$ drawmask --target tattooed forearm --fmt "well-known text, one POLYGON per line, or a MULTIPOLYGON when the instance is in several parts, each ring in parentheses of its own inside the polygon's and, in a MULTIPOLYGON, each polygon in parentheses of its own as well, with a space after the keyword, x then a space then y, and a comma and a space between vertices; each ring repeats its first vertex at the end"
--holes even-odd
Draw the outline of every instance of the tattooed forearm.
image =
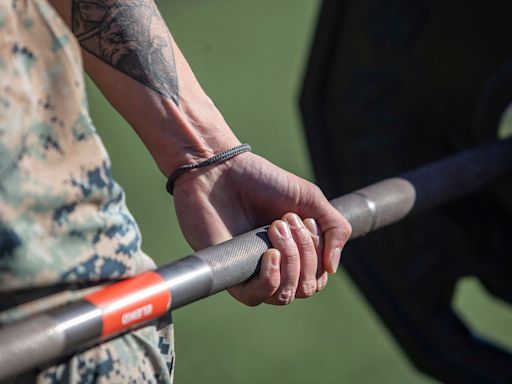
POLYGON ((171 99, 178 105, 178 83, 170 34, 158 10, 152 0, 72 0, 72 28, 82 47, 108 64, 150 88, 171 99))

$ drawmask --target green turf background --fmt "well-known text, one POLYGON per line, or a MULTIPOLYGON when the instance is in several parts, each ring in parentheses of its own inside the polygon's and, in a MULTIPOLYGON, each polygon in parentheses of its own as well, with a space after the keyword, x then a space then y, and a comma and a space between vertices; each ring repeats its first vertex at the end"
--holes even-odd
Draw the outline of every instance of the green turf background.
MULTIPOLYGON (((223 293, 175 312, 176 348, 177 352, 176 383, 427 383, 432 381, 414 370, 364 300, 343 273, 332 278, 326 290, 308 300, 298 301, 287 307, 262 306, 247 309, 223 293)), ((242 141, 250 143, 255 151, 283 167, 311 180, 312 175, 297 108, 297 98, 314 26, 319 2, 311 0, 267 0, 253 1, 227 0, 168 0, 159 4, 172 32, 203 86, 218 106, 242 141)), ((92 84, 88 82, 91 112, 112 158, 115 176, 126 190, 129 207, 137 219, 144 237, 143 248, 161 264, 185 256, 190 250, 182 238, 173 212, 172 201, 164 189, 165 179, 159 173, 137 137, 101 96, 92 84)), ((487 297, 476 281, 464 282, 456 300, 457 308, 468 315, 477 328, 505 343, 512 344, 512 315, 506 306, 487 297)))

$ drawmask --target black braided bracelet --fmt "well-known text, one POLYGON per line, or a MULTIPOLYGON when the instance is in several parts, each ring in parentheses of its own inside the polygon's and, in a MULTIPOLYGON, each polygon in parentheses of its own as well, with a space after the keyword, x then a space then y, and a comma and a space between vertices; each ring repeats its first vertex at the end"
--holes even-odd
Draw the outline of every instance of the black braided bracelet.
POLYGON ((240 145, 224 151, 216 155, 201 162, 194 164, 189 164, 181 166, 176 169, 169 175, 168 180, 166 186, 167 191, 173 196, 173 189, 175 180, 182 174, 188 171, 195 169, 206 167, 210 165, 223 162, 242 153, 253 150, 249 144, 242 144, 240 145))

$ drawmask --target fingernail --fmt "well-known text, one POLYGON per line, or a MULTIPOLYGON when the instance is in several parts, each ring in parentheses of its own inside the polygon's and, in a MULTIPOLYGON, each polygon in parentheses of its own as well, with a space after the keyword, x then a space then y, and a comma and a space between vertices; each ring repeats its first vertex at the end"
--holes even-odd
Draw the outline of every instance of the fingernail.
POLYGON ((310 218, 309 218, 304 221, 305 225, 314 237, 315 236, 320 236, 320 232, 317 224, 315 220, 310 218))
POLYGON ((281 221, 277 224, 277 228, 282 237, 287 239, 290 238, 291 238, 291 233, 290 229, 288 225, 285 221, 281 221))
POLYGON ((299 228, 303 227, 303 223, 299 216, 295 214, 291 214, 291 215, 286 216, 286 220, 291 226, 295 228, 299 228))
POLYGON ((336 272, 337 269, 339 265, 341 254, 341 248, 336 248, 332 251, 331 258, 331 264, 334 272, 336 272))

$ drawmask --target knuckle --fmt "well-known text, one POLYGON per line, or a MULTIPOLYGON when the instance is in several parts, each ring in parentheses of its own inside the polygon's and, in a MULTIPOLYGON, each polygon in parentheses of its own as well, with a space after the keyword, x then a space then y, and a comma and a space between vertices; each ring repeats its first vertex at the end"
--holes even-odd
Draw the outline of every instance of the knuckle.
POLYGON ((325 272, 318 278, 317 283, 317 291, 319 291, 325 288, 327 284, 328 280, 328 276, 325 272))
POLYGON ((301 297, 309 297, 313 295, 317 290, 317 281, 315 280, 310 280, 303 282, 300 287, 300 293, 301 297))
POLYGON ((304 190, 305 190, 310 194, 314 196, 320 194, 324 195, 318 185, 309 181, 304 180, 304 185, 303 183, 304 190))
POLYGON ((318 185, 314 184, 312 184, 313 186, 313 190, 314 194, 324 196, 324 194, 322 190, 318 185))
POLYGON ((281 263, 286 266, 291 267, 299 263, 300 255, 295 244, 291 243, 286 245, 287 246, 282 249, 281 263))
POLYGON ((280 238, 272 239, 272 245, 282 253, 289 253, 292 248, 293 244, 293 239, 291 238, 286 238, 278 237, 280 238))
POLYGON ((280 275, 271 273, 270 274, 266 274, 263 278, 262 284, 265 288, 265 291, 270 292, 270 295, 274 292, 276 291, 280 284, 280 275))
POLYGON ((279 305, 287 305, 294 301, 295 294, 295 290, 290 288, 286 289, 284 289, 279 292, 278 293, 276 299, 279 305))
POLYGON ((297 253, 293 255, 286 255, 282 259, 282 266, 284 266, 284 274, 288 276, 292 276, 289 278, 293 278, 298 276, 300 267, 300 257, 297 253))
POLYGON ((342 236, 345 242, 346 241, 350 238, 350 237, 352 233, 352 227, 350 223, 344 218, 344 224, 342 227, 342 236))
POLYGON ((320 198, 320 202, 323 198, 325 198, 323 193, 321 189, 316 185, 312 183, 308 183, 308 192, 306 196, 305 203, 306 206, 313 207, 317 205, 320 198))
POLYGON ((308 228, 301 228, 297 230, 297 234, 296 243, 299 248, 313 248, 313 240, 311 235, 307 229, 308 228))

